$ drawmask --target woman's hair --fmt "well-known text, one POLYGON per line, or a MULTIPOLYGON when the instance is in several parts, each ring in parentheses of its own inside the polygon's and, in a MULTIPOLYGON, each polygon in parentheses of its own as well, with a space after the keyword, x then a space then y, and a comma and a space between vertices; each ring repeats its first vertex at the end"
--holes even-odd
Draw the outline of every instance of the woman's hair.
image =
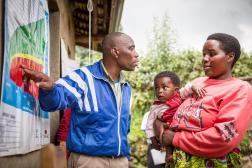
POLYGON ((232 68, 239 58, 241 53, 241 49, 239 41, 233 36, 223 33, 215 33, 209 36, 208 36, 207 40, 215 40, 219 41, 220 45, 220 48, 227 54, 231 52, 234 52, 235 56, 234 55, 234 59, 232 63, 232 68))
POLYGON ((176 74, 176 73, 169 71, 163 71, 159 73, 155 76, 154 81, 154 85, 155 87, 156 80, 160 78, 167 77, 169 77, 172 82, 175 86, 180 87, 180 79, 176 74))

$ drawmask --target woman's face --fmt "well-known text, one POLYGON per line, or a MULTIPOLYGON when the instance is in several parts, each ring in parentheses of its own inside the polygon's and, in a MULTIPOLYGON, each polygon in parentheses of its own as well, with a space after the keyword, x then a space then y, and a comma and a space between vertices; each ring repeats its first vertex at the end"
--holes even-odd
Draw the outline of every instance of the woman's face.
POLYGON ((226 54, 225 51, 220 48, 220 42, 216 40, 207 40, 204 45, 203 48, 203 60, 202 58, 203 68, 205 73, 209 78, 216 79, 226 79, 230 77, 231 77, 231 65, 232 61, 229 56, 229 55, 226 54))

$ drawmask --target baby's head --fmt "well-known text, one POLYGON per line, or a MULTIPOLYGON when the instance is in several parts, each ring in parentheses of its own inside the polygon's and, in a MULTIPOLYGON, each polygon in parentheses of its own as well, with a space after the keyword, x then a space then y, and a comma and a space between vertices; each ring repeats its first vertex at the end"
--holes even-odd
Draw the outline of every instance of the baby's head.
POLYGON ((180 80, 178 76, 173 72, 168 71, 165 71, 161 72, 155 76, 154 81, 155 94, 158 100, 162 102, 164 102, 166 101, 174 95, 179 88, 180 86, 180 80))

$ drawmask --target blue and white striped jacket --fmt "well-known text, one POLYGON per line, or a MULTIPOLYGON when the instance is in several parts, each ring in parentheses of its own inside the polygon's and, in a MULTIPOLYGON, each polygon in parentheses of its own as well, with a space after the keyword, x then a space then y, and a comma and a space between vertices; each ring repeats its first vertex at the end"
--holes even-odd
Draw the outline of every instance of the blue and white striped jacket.
POLYGON ((70 107, 72 108, 70 127, 67 142, 68 149, 72 152, 95 156, 127 156, 129 159, 130 153, 130 147, 128 143, 127 138, 130 128, 130 122, 131 118, 130 114, 131 90, 131 86, 126 82, 122 84, 122 95, 121 108, 118 112, 115 94, 107 79, 101 63, 101 60, 92 65, 76 70, 68 75, 58 80, 52 91, 45 91, 40 88, 39 95, 39 100, 42 109, 46 111, 53 111, 70 107))

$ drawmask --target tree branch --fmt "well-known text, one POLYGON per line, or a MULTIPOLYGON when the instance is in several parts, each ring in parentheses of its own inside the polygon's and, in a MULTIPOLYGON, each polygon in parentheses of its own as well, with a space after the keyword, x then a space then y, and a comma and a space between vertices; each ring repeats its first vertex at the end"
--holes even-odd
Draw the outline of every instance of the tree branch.
POLYGON ((245 77, 239 77, 239 79, 246 81, 252 81, 252 76, 249 76, 245 77))

